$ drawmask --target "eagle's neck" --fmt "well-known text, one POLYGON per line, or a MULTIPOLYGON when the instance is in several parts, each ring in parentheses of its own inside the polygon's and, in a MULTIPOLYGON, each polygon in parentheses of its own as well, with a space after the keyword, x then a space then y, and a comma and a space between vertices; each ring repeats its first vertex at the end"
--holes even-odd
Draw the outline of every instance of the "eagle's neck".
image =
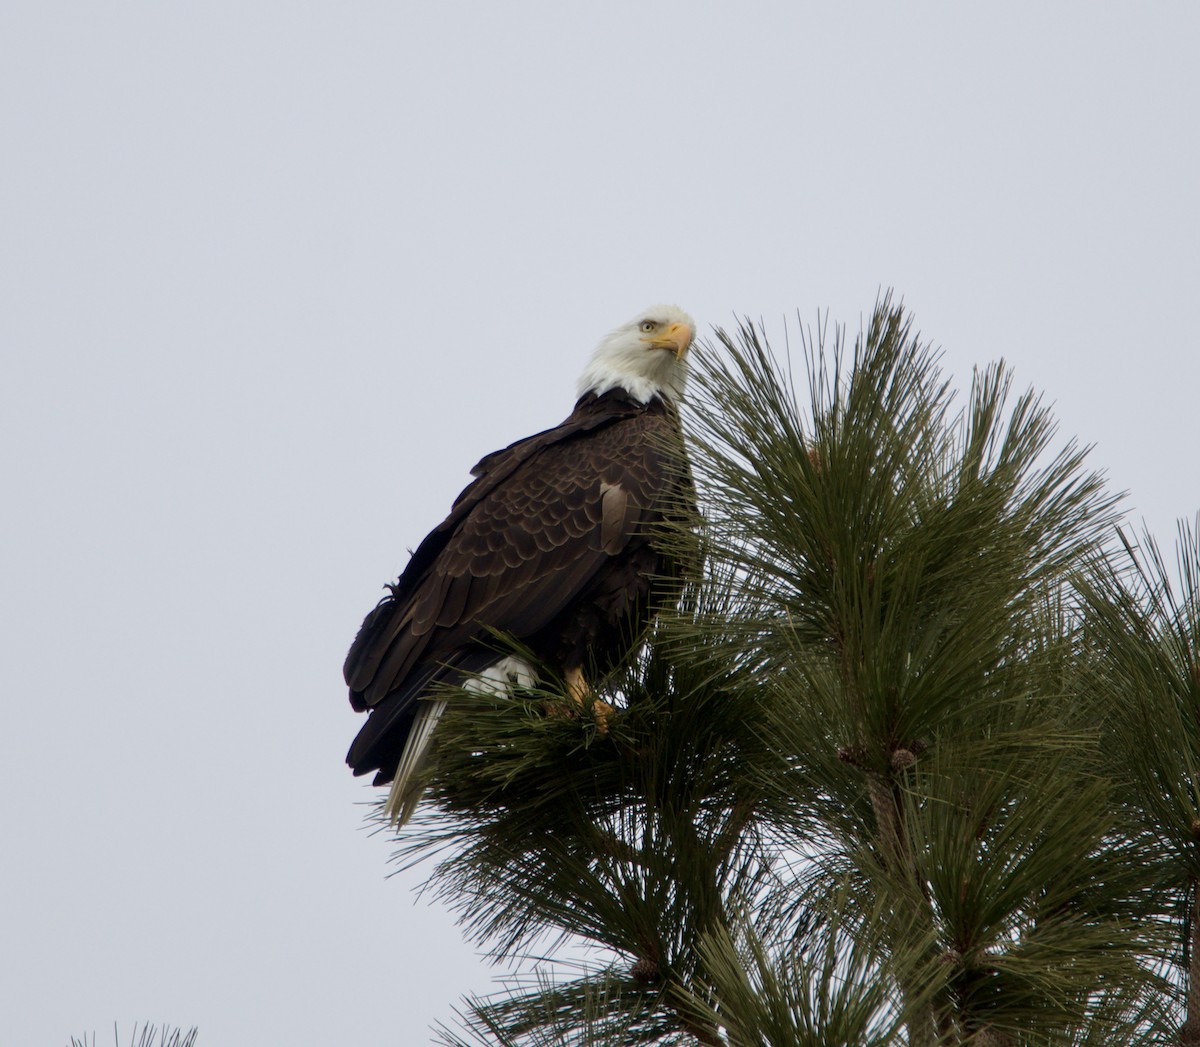
POLYGON ((581 399, 589 394, 600 396, 618 389, 631 399, 645 405, 656 398, 675 404, 681 399, 686 373, 685 366, 668 353, 660 351, 648 358, 647 350, 640 346, 627 354, 616 352, 602 345, 589 363, 578 383, 578 395, 581 399))

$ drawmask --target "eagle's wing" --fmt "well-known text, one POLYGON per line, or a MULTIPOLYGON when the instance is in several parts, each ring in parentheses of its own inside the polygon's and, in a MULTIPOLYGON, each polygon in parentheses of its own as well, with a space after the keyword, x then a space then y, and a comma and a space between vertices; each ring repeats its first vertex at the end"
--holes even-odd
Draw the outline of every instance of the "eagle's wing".
POLYGON ((584 424, 566 423, 483 460, 478 479, 462 493, 448 519, 422 543, 393 590, 366 619, 348 655, 345 670, 353 704, 373 711, 347 757, 358 774, 380 767, 383 780, 390 776, 393 749, 410 728, 419 696, 433 681, 454 672, 475 673, 496 656, 477 644, 495 630, 521 639, 540 631, 568 606, 612 555, 618 554, 646 519, 658 511, 668 471, 660 430, 674 423, 663 414, 624 410, 584 424))

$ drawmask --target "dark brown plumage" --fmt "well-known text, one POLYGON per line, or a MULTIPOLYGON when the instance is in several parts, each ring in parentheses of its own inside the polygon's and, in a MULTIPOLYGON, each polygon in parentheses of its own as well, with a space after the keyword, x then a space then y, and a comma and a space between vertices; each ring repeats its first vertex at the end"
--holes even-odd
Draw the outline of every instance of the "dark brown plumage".
POLYGON ((607 672, 627 652, 656 609, 678 598, 678 572, 655 540, 655 530, 691 501, 676 410, 658 396, 643 405, 620 389, 583 396, 564 423, 486 457, 472 470, 477 479, 460 494, 449 516, 421 544, 387 597, 368 615, 346 658, 345 675, 354 709, 371 712, 346 758, 357 775, 376 771, 376 785, 393 779, 424 695, 438 681, 459 682, 497 661, 494 630, 518 640, 555 671, 607 672))

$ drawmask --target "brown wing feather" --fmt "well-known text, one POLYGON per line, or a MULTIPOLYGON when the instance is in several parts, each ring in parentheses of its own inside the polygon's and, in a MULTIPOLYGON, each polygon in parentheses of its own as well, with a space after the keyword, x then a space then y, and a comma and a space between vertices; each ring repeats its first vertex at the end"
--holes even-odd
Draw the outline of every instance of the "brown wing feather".
MULTIPOLYGON (((365 695, 385 658, 396 653, 392 650, 409 624, 407 610, 412 598, 427 579, 433 562, 468 514, 495 489, 506 482, 521 465, 547 447, 609 425, 616 420, 637 416, 641 409, 630 402, 609 396, 581 401, 571 416, 558 426, 533 435, 486 456, 470 471, 477 478, 459 494, 448 517, 429 534, 413 554, 403 574, 391 588, 392 592, 367 617, 348 653, 343 673, 351 692, 351 703, 359 711, 373 703, 365 695)), ((533 554, 525 547, 532 537, 518 532, 515 536, 526 559, 533 554)), ((399 661, 411 663, 411 659, 400 657, 399 661)))
POLYGON ((602 514, 600 487, 595 456, 588 447, 571 443, 548 448, 521 466, 508 480, 479 501, 461 522, 431 566, 425 581, 415 589, 410 599, 411 615, 397 623, 396 649, 386 657, 369 683, 369 691, 380 697, 398 686, 415 663, 411 653, 420 647, 420 658, 437 658, 474 637, 496 630, 521 638, 544 627, 563 608, 611 554, 604 551, 598 538, 587 541, 590 532, 598 531, 602 514), (590 489, 574 509, 564 503, 561 492, 578 488, 590 489))
POLYGON ((426 687, 431 678, 429 667, 443 662, 463 664, 467 647, 489 639, 493 630, 524 640, 546 628, 626 545, 647 519, 658 517, 671 470, 663 454, 664 438, 677 433, 675 418, 664 409, 648 410, 619 397, 582 402, 563 425, 487 457, 475 468, 479 478, 460 495, 449 517, 420 546, 389 596, 368 616, 346 659, 346 676, 355 708, 370 708, 415 686, 426 687))

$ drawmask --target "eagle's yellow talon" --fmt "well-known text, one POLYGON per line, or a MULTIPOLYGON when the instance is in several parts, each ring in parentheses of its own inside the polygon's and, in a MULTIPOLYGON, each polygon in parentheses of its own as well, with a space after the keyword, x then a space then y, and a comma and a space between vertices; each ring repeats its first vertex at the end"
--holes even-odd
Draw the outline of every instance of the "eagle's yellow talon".
MULTIPOLYGON (((580 667, 576 667, 568 670, 565 675, 565 689, 567 694, 579 709, 583 709, 586 700, 593 694, 580 667)), ((593 716, 597 725, 598 733, 605 736, 608 732, 608 721, 615 707, 596 698, 591 704, 593 716)))

